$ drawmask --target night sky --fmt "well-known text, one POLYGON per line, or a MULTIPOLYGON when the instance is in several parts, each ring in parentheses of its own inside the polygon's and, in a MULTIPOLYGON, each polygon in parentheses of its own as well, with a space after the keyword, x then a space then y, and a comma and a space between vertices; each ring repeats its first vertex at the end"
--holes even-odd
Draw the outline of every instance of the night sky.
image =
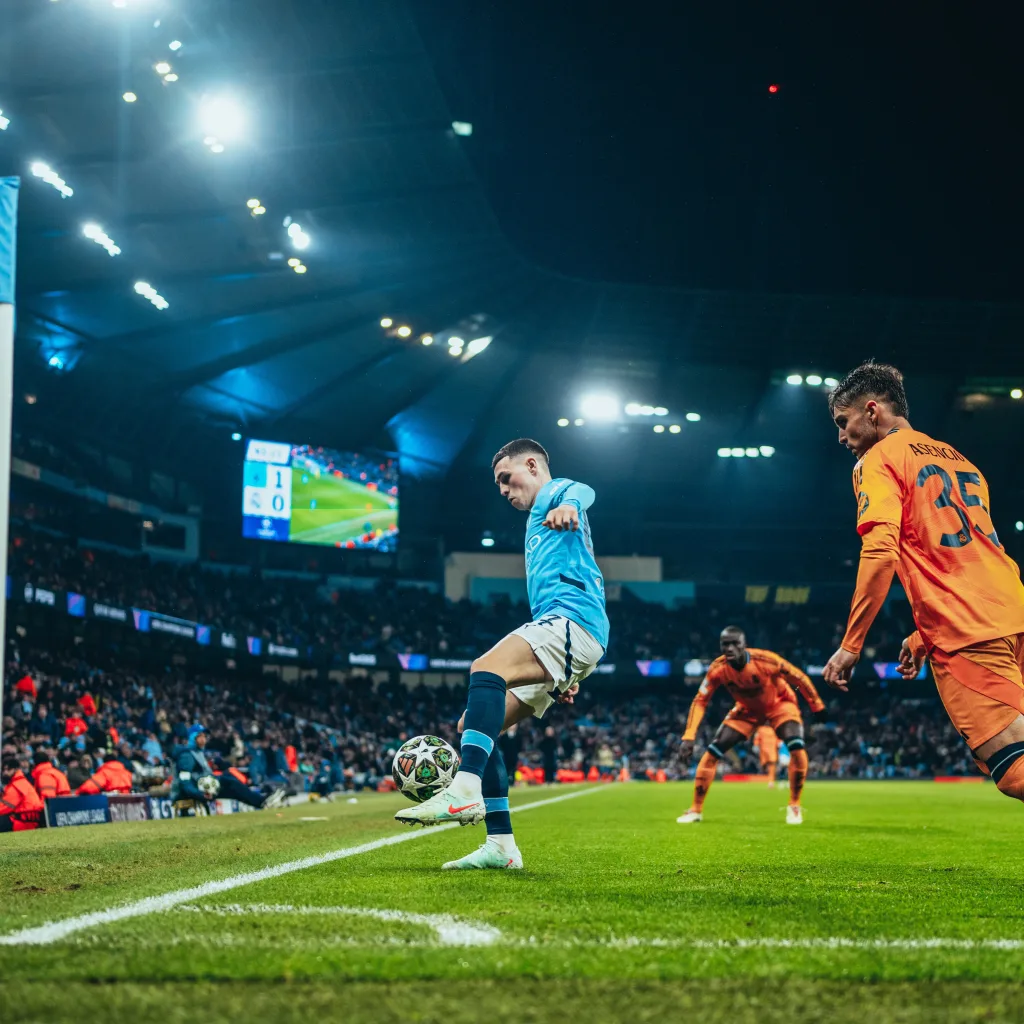
POLYGON ((418 6, 420 25, 457 116, 475 124, 467 145, 509 239, 530 259, 550 269, 591 279, 695 287, 1005 299, 1020 297, 1022 228, 1020 153, 1021 62, 1011 5, 580 2, 439 0, 418 6))

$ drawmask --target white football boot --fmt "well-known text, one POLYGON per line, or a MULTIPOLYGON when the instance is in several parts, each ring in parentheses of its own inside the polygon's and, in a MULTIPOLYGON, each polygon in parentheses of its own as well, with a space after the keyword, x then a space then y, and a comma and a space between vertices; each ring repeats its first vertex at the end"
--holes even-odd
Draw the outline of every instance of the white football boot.
POLYGON ((457 822, 463 825, 476 824, 484 820, 486 813, 485 799, 480 795, 478 781, 476 795, 467 795, 457 783, 458 774, 452 784, 434 796, 419 804, 404 809, 395 814, 395 820, 411 826, 421 825, 427 827, 449 822, 457 822))
POLYGON ((523 866, 523 859, 518 847, 514 847, 510 850, 505 850, 495 842, 489 839, 476 850, 459 859, 447 862, 442 865, 442 870, 501 869, 521 870, 523 866))
POLYGON ((677 818, 676 822, 680 824, 700 823, 702 820, 702 812, 692 810, 688 810, 682 815, 677 818))
POLYGON ((802 808, 798 805, 787 805, 786 824, 793 825, 802 825, 802 808))

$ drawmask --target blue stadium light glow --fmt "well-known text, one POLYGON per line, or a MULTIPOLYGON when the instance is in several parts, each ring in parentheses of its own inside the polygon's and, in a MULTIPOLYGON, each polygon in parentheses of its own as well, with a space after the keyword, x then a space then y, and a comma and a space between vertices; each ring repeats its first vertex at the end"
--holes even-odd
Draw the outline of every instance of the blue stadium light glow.
POLYGON ((773 456, 776 450, 773 446, 766 446, 744 448, 740 447, 722 447, 717 450, 718 457, 723 458, 757 458, 762 457, 769 458, 773 456))
MULTIPOLYGON (((204 137, 204 143, 215 153, 223 152, 226 143, 240 140, 246 133, 248 118, 246 111, 233 97, 227 95, 219 96, 206 95, 200 101, 198 111, 199 129, 204 137)), ((155 67, 166 65, 169 71, 171 66, 166 62, 162 62, 155 67)))
POLYGON ((433 336, 429 334, 424 334, 421 338, 421 344, 425 346, 429 346, 433 344, 434 340, 433 336))
POLYGON ((2 114, 4 110, 0 109, 0 131, 6 130, 10 124, 10 119, 2 114))
POLYGON ((32 174, 51 186, 60 193, 62 198, 68 198, 73 196, 74 192, 63 179, 44 162, 35 160, 29 167, 32 174))
POLYGON ((473 123, 457 121, 452 121, 452 130, 457 136, 468 137, 473 134, 473 123))
POLYGON ((153 65, 155 73, 161 76, 165 76, 172 72, 172 65, 166 61, 160 61, 153 65))
POLYGON ((136 93, 130 91, 126 91, 122 96, 123 101, 130 104, 136 102, 138 98, 136 93))
POLYGON ((665 427, 661 424, 656 424, 653 428, 653 432, 660 434, 665 432, 665 427))
POLYGON ((237 432, 233 432, 231 436, 232 441, 236 442, 241 441, 242 437, 241 433, 237 432))
POLYGON ((669 432, 673 434, 679 434, 681 431, 681 426, 678 424, 672 424, 669 428, 669 432))
POLYGON ((1015 528, 1017 532, 1024 532, 1024 521, 1019 520, 1015 522, 1015 528))
POLYGON ((168 83, 173 83, 179 81, 179 76, 175 73, 172 72, 164 76, 164 81, 168 83))
POLYGON ((825 377, 823 382, 827 387, 832 388, 836 387, 839 383, 837 379, 833 377, 825 377))
POLYGON ((745 456, 748 458, 756 458, 760 457, 760 452, 758 448, 750 447, 745 450, 745 456))
POLYGON ((745 449, 740 447, 733 447, 731 450, 732 457, 741 458, 745 456, 745 449))
POLYGON ((481 541, 481 546, 487 548, 494 547, 495 541, 490 531, 485 531, 482 536, 481 541))
POLYGON ((694 412, 688 412, 685 417, 687 421, 692 422, 700 422, 701 418, 701 414, 694 412))
POLYGON ((584 426, 585 420, 581 418, 574 419, 574 425, 578 427, 584 426))
POLYGON ((55 354, 48 359, 48 366, 59 371, 64 369, 65 364, 63 359, 59 355, 55 354))
POLYGON ((821 376, 816 374, 810 374, 805 379, 807 384, 811 386, 819 386, 822 384, 823 380, 821 376))
POLYGON ((766 446, 760 446, 760 454, 765 457, 772 457, 775 453, 775 448, 772 446, 766 446))
POLYGON ((557 426, 562 427, 567 427, 570 421, 566 418, 562 417, 557 420, 557 426))
POLYGON ((600 421, 607 421, 617 419, 620 414, 622 407, 619 399, 614 395, 607 393, 597 393, 584 396, 580 401, 580 410, 584 417, 600 421))
POLYGON ((786 377, 786 381, 788 384, 796 386, 803 384, 803 377, 798 374, 792 374, 786 377))
POLYGON ((100 226, 93 223, 86 223, 82 229, 83 235, 105 249, 111 257, 120 255, 122 251, 106 233, 100 226))
POLYGON ((183 44, 180 40, 173 40, 168 44, 168 48, 172 51, 175 52, 181 49, 183 44))
POLYGON ((718 457, 723 458, 728 458, 732 456, 732 450, 727 447, 722 447, 717 450, 718 457))
MULTIPOLYGON (((634 402, 630 402, 625 405, 623 410, 627 416, 667 416, 669 412, 668 408, 661 406, 655 407, 650 405, 634 402)), ((688 414, 688 418, 694 415, 699 420, 699 414, 688 414)))
POLYGON ((310 236, 305 232, 299 223, 292 221, 287 225, 287 233, 291 243, 294 248, 301 251, 307 249, 311 242, 310 236))

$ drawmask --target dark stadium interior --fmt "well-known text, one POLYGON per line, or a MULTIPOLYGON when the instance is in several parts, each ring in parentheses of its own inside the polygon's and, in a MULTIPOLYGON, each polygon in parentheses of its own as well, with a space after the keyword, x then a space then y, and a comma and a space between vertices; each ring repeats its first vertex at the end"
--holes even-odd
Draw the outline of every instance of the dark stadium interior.
MULTIPOLYGON (((25 768, 50 758, 76 792, 105 766, 126 770, 148 817, 202 818, 218 801, 180 788, 201 731, 217 775, 239 780, 259 809, 317 806, 309 824, 408 795, 392 767, 404 741, 426 733, 458 745, 472 662, 532 618, 523 567, 524 517, 498 493, 491 457, 512 438, 535 438, 550 452, 552 473, 593 486, 596 502, 578 511, 592 531, 611 636, 604 656, 575 697, 497 739, 518 796, 550 783, 634 781, 640 791, 699 789, 699 764, 732 702, 720 690, 688 751, 687 713, 731 623, 808 674, 827 706, 813 721, 802 699, 812 791, 910 789, 995 791, 939 698, 933 664, 912 680, 899 676, 900 644, 919 627, 900 583, 889 592, 846 693, 827 686, 822 673, 845 636, 861 551, 851 452, 840 446, 827 394, 847 372, 869 358, 903 370, 912 426, 969 455, 989 484, 997 550, 1024 561, 1024 210, 1019 185, 1020 35, 1012 5, 673 3, 418 0, 0 0, 0 179, 19 176, 13 402, 0 748, 25 768)), ((744 740, 711 765, 711 774, 763 778, 758 748, 744 740)), ((875 876, 845 878, 843 861, 814 896, 835 909, 875 876)), ((791 866, 765 843, 754 877, 768 890, 791 866)), ((681 842, 651 891, 694 867, 681 842)), ((871 984, 903 977, 869 948, 871 984)), ((849 828, 853 846, 881 842, 868 819, 849 828)), ((980 912, 949 937, 990 935, 980 912)), ((962 841, 960 818, 932 833, 962 841)), ((708 937, 711 974, 727 959, 708 937)), ((0 301, 3 305, 3 211, 0 202, 0 301)), ((613 889, 634 870, 615 863, 613 889)), ((982 871, 950 879, 967 890, 982 871)))

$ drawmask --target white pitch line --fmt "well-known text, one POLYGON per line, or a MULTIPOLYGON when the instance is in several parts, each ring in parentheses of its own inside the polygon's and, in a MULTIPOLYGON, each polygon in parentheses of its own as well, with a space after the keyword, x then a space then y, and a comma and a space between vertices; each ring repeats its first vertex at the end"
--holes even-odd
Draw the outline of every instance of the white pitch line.
POLYGON ((865 951, 872 950, 907 951, 924 951, 933 949, 970 951, 975 950, 992 950, 1015 951, 1024 949, 1024 939, 963 939, 947 937, 913 938, 882 938, 812 937, 789 939, 776 938, 696 939, 627 936, 621 937, 612 936, 607 938, 538 941, 535 937, 525 940, 510 940, 516 945, 573 948, 608 948, 622 950, 639 948, 692 949, 739 951, 759 949, 834 950, 865 951))
MULTIPOLYGON (((348 847, 276 865, 156 896, 149 897, 119 906, 37 926, 0 936, 0 946, 47 945, 85 929, 164 911, 182 903, 193 902, 225 891, 366 853, 454 828, 459 824, 454 822, 434 827, 385 837, 352 847, 348 847)), ((510 808, 513 813, 539 808, 605 790, 607 786, 598 786, 510 808)))
POLYGON ((448 914, 423 914, 397 910, 339 906, 316 906, 270 905, 261 903, 246 905, 235 904, 198 906, 186 904, 178 906, 178 910, 226 916, 277 914, 291 914, 307 916, 332 916, 337 915, 363 917, 390 922, 396 922, 424 925, 433 929, 440 944, 450 946, 480 946, 491 945, 502 938, 500 930, 489 925, 458 918, 448 914))

